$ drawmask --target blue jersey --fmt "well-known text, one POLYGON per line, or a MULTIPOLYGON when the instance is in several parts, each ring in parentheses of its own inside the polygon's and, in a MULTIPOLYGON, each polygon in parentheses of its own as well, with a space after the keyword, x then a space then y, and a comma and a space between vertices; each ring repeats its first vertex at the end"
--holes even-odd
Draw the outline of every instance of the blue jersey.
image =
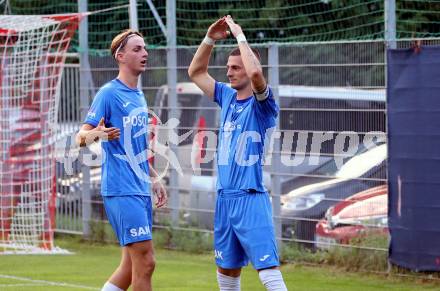
POLYGON ((102 152, 103 156, 101 188, 101 195, 106 196, 141 195, 150 195, 149 167, 147 158, 148 140, 148 114, 146 100, 141 90, 130 88, 123 83, 119 79, 114 79, 103 86, 96 95, 91 106, 84 123, 86 123, 96 127, 102 117, 104 117, 105 127, 116 127, 120 129, 120 136, 119 140, 115 140, 102 142, 102 152))
POLYGON ((258 101, 254 95, 244 100, 236 100, 237 91, 223 83, 217 82, 215 83, 214 101, 221 107, 221 115, 217 155, 218 174, 217 187, 220 191, 221 189, 230 190, 243 190, 247 191, 252 190, 259 192, 265 192, 266 190, 263 184, 262 166, 262 162, 264 158, 264 145, 267 129, 275 127, 279 109, 274 99, 272 91, 268 87, 268 97, 262 101, 258 101))

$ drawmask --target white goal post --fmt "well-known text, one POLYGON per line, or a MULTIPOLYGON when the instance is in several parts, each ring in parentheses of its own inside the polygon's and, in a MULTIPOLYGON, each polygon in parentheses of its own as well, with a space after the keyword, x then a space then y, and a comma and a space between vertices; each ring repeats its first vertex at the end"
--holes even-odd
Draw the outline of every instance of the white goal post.
POLYGON ((57 108, 60 92, 60 85, 67 49, 82 16, 77 14, 43 16, 33 15, 10 15, 0 16, 0 254, 17 253, 55 253, 63 251, 54 246, 53 234, 55 226, 55 198, 56 193, 55 174, 55 140, 54 136, 57 118, 57 108))

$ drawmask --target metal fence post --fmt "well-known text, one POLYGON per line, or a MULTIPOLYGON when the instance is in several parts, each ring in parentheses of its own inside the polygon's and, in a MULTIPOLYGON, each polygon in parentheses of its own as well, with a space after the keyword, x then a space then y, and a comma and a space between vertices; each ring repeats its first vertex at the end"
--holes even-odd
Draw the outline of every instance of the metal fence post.
MULTIPOLYGON (((79 27, 80 69, 80 106, 81 118, 83 121, 88 111, 89 103, 89 97, 88 95, 89 91, 88 87, 91 82, 87 79, 91 77, 91 75, 86 73, 87 69, 90 69, 88 58, 88 18, 86 17, 80 22, 79 27)), ((91 202, 90 179, 90 168, 83 163, 81 167, 82 177, 82 214, 83 236, 86 237, 90 237, 91 233, 90 225, 91 217, 91 202)), ((88 12, 88 0, 79 0, 78 3, 79 12, 88 12)), ((83 154, 89 149, 85 148, 83 154)))
MULTIPOLYGON (((139 31, 138 19, 137 0, 130 0, 129 3, 129 22, 130 28, 136 31, 139 31)), ((141 91, 142 89, 142 81, 139 77, 137 86, 141 91)))
MULTIPOLYGON (((397 49, 396 34, 396 0, 385 0, 385 5, 384 9, 385 9, 384 13, 385 23, 385 61, 384 59, 385 67, 385 88, 387 88, 387 69, 388 71, 387 62, 387 48, 392 49, 397 49)), ((392 264, 388 257, 388 265, 387 272, 389 273, 392 267, 392 264)), ((388 137, 388 121, 386 121, 386 132, 388 137)), ((389 170, 388 164, 388 160, 386 168, 388 172, 388 168, 389 170)), ((386 115, 386 120, 388 117, 386 115)), ((387 177, 389 176, 387 172, 387 177)))
MULTIPOLYGON (((177 56, 176 43, 177 45, 176 36, 176 9, 175 0, 166 0, 167 38, 167 73, 168 95, 168 104, 170 112, 169 118, 177 118, 177 96, 176 92, 177 80, 177 56)), ((172 212, 172 221, 174 225, 177 225, 179 218, 179 199, 178 180, 179 178, 176 169, 170 168, 169 177, 169 199, 172 212)), ((177 153, 177 146, 172 143, 169 143, 169 150, 172 152, 177 153)), ((170 141, 172 138, 171 129, 168 133, 170 141)))
POLYGON ((385 15, 385 39, 386 43, 389 48, 394 49, 397 47, 396 42, 396 1, 394 0, 385 0, 385 7, 384 11, 385 15))
MULTIPOLYGON (((279 175, 280 169, 280 163, 281 159, 280 154, 280 139, 274 138, 273 151, 271 180, 272 202, 274 221, 275 233, 280 254, 281 252, 282 234, 281 215, 281 206, 280 202, 281 186, 281 180, 279 175)), ((277 103, 280 104, 279 101, 279 45, 276 43, 270 43, 268 51, 268 79, 277 103)), ((280 116, 277 120, 277 131, 280 127, 280 116)))

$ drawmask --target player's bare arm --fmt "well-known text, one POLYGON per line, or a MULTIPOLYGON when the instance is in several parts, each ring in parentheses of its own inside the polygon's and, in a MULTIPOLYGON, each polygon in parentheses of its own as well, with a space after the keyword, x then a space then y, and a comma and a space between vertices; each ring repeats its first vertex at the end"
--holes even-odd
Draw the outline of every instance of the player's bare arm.
POLYGON ((76 143, 81 147, 87 146, 94 142, 98 141, 100 139, 104 141, 109 141, 119 139, 120 135, 120 129, 114 127, 106 128, 104 122, 104 118, 101 118, 99 124, 95 127, 89 124, 83 124, 80 130, 76 136, 76 143))
POLYGON ((234 21, 230 15, 227 15, 225 20, 233 36, 237 38, 238 44, 240 51, 241 56, 246 72, 251 81, 253 91, 256 93, 262 93, 266 90, 267 83, 264 77, 262 67, 260 62, 252 51, 247 42, 241 27, 237 24, 234 21))
POLYGON ((208 67, 209 61, 214 44, 218 40, 225 39, 228 35, 226 20, 224 16, 223 18, 219 19, 210 26, 208 30, 205 38, 197 50, 189 67, 188 72, 191 79, 208 97, 213 98, 214 95, 215 81, 208 73, 208 67))

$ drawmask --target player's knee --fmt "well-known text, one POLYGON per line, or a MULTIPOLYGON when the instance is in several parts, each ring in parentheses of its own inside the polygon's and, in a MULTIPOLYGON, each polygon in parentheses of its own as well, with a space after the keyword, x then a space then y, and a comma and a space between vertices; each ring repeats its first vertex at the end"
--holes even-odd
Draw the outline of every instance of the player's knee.
POLYGON ((155 268, 156 261, 155 260, 154 256, 150 253, 145 253, 137 261, 137 263, 133 271, 134 271, 136 276, 140 276, 142 277, 147 276, 151 276, 155 268))
POLYGON ((241 274, 241 268, 235 269, 225 269, 218 267, 218 272, 224 275, 232 277, 239 277, 241 274))
POLYGON ((150 254, 151 255, 145 256, 145 267, 150 275, 154 270, 156 265, 156 261, 154 256, 150 254))

